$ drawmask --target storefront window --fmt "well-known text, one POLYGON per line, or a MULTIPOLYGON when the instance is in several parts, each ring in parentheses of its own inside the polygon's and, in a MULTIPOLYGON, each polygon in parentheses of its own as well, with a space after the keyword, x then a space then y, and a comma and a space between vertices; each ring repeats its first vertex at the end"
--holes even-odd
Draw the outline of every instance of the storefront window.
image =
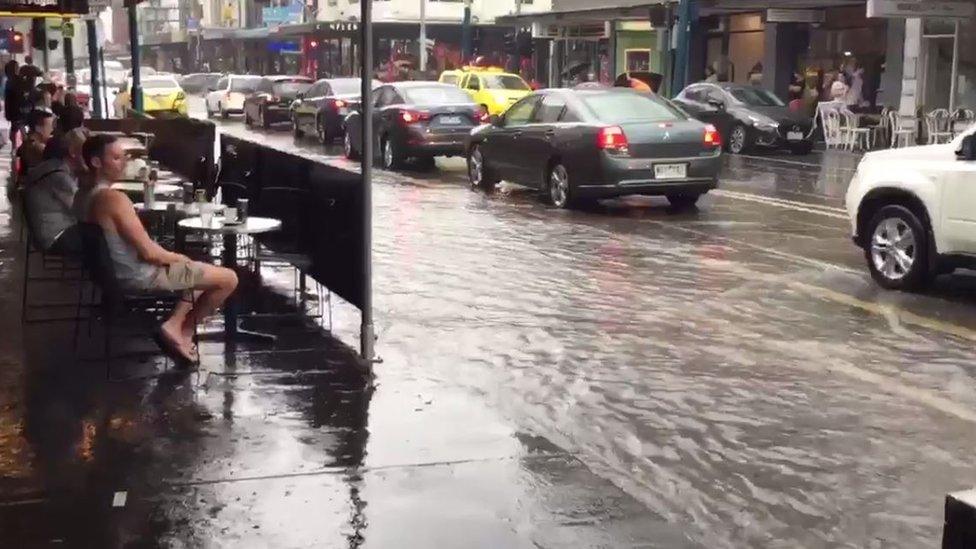
POLYGON ((976 109, 976 20, 970 20, 961 24, 959 35, 959 45, 958 49, 959 55, 955 108, 976 109))

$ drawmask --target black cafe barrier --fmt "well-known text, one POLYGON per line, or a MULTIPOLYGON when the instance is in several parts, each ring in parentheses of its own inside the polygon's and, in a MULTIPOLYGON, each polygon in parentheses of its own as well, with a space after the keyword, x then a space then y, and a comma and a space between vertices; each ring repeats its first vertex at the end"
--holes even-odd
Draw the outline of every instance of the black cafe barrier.
POLYGON ((362 181, 360 174, 281 151, 253 142, 221 134, 220 168, 217 183, 222 190, 223 202, 232 206, 238 198, 247 198, 249 215, 272 217, 283 220, 282 230, 259 237, 261 243, 275 252, 305 256, 311 260, 310 274, 315 280, 362 310, 365 289, 363 269, 364 249, 364 227, 362 181))
POLYGON ((131 133, 151 133, 153 137, 148 152, 150 158, 158 161, 169 170, 200 186, 209 186, 214 177, 214 144, 216 137, 216 127, 210 122, 184 118, 161 119, 145 118, 127 118, 123 119, 87 119, 84 125, 92 131, 131 133))

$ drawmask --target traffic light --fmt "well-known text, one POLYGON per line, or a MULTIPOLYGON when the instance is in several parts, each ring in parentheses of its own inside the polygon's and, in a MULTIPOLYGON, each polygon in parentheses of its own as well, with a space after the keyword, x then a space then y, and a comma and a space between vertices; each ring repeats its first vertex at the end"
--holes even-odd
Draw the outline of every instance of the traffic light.
POLYGON ((516 34, 513 30, 513 32, 509 32, 504 35, 504 49, 505 53, 513 55, 517 53, 516 34))
POLYGON ((534 43, 531 32, 520 31, 517 36, 517 45, 518 55, 525 57, 531 57, 534 52, 534 43))
POLYGON ((47 41, 46 32, 46 18, 36 17, 31 20, 31 35, 32 47, 35 49, 44 49, 47 41))

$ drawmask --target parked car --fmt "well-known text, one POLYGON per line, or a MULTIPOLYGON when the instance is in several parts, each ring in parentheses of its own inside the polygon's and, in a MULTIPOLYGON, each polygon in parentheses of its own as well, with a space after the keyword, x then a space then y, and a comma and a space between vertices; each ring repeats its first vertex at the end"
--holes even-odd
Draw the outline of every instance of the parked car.
POLYGON ((948 273, 957 268, 976 268, 976 125, 947 144, 943 144, 885 150, 867 153, 862 159, 847 191, 846 205, 850 218, 854 243, 863 249, 868 268, 875 281, 884 288, 910 291, 924 288, 934 275, 948 273))
POLYGON ((653 94, 624 88, 558 90, 538 90, 514 105, 502 117, 492 117, 492 125, 473 130, 468 148, 468 169, 471 186, 490 189, 501 179, 544 191, 556 207, 564 208, 590 200, 634 194, 665 195, 675 207, 692 207, 701 195, 717 187, 721 150, 721 138, 715 127, 692 119, 671 103, 653 94))
POLYGON ((227 118, 231 114, 243 114, 245 96, 254 91, 261 77, 250 75, 226 75, 221 77, 213 88, 209 89, 205 97, 205 105, 208 118, 218 114, 223 118, 227 118))
MULTIPOLYGON (((414 81, 387 84, 374 89, 371 100, 374 107, 372 123, 383 167, 387 169, 397 169, 409 158, 423 159, 429 162, 436 156, 459 156, 464 154, 466 140, 472 128, 487 122, 488 116, 484 110, 475 104, 467 94, 455 86, 429 81, 414 81)), ((362 138, 362 119, 360 110, 356 110, 347 115, 344 147, 346 158, 358 158, 361 152, 359 148, 362 138)))
POLYGON ((519 75, 505 72, 499 68, 465 67, 463 74, 458 82, 458 86, 470 94, 475 103, 480 105, 491 115, 499 115, 503 113, 514 103, 532 92, 531 88, 519 75))
POLYGON ((312 86, 313 82, 310 78, 302 76, 267 76, 260 79, 253 92, 245 96, 243 111, 245 124, 249 127, 254 124, 266 129, 275 123, 290 121, 290 109, 297 96, 306 91, 312 86))
MULTIPOLYGON (((341 139, 345 132, 344 120, 351 111, 359 106, 361 86, 361 80, 357 78, 333 78, 319 80, 307 90, 296 98, 291 107, 291 115, 293 130, 296 137, 302 137, 307 132, 313 132, 321 143, 327 144, 336 139, 341 139)), ((372 85, 374 89, 382 84, 374 79, 372 85)))
POLYGON ((219 73, 192 73, 184 76, 179 81, 185 92, 189 94, 195 94, 204 92, 211 88, 216 88, 218 81, 222 75, 219 73))
MULTIPOLYGON (((172 76, 144 76, 141 80, 143 103, 143 112, 158 116, 188 116, 188 110, 187 95, 172 76)), ((129 78, 116 96, 113 105, 116 116, 125 117, 130 109, 133 80, 129 78)))
POLYGON ((795 154, 808 154, 813 148, 813 143, 808 137, 813 121, 799 113, 792 112, 774 93, 757 87, 727 83, 697 83, 687 87, 673 100, 696 119, 712 124, 719 130, 728 151, 734 154, 747 153, 758 147, 777 149, 788 149, 795 154))

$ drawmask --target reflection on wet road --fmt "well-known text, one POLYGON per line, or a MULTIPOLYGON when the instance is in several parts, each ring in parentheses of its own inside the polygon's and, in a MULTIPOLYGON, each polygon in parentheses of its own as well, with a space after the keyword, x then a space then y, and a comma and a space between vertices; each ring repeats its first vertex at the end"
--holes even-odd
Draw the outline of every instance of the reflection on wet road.
MULTIPOLYGON (((549 439, 708 547, 920 547, 938 544, 944 493, 969 486, 976 472, 971 456, 976 408, 972 279, 964 275, 944 278, 929 296, 913 296, 880 291, 871 283, 849 238, 841 200, 856 160, 842 155, 814 164, 747 158, 727 159, 721 191, 703 198, 698 212, 675 214, 662 199, 637 197, 611 201, 584 212, 553 211, 527 190, 506 185, 490 195, 468 190, 462 160, 438 160, 438 170, 400 174, 378 171, 374 190, 376 305, 383 365, 378 368, 382 390, 384 372, 406 370, 459 384, 497 408, 518 428, 549 439)), ((282 130, 261 133, 267 143, 344 164, 337 150, 295 140, 282 130)), ((234 121, 221 124, 225 132, 252 138, 256 135, 234 121)))

